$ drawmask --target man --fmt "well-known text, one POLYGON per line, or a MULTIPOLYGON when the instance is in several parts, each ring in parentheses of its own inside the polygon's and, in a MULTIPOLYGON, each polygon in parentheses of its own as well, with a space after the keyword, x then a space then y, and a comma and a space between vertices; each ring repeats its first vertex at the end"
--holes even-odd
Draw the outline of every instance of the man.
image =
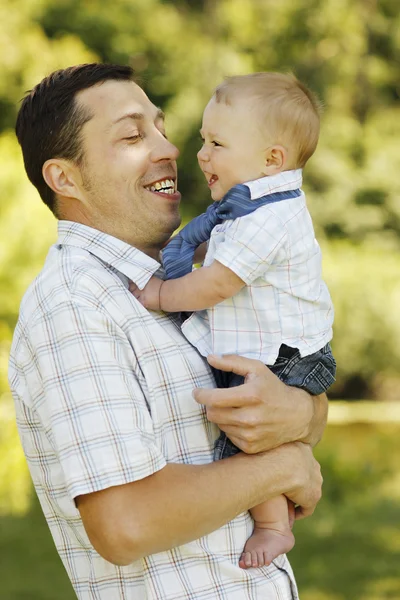
POLYGON ((298 597, 287 557, 279 557, 272 566, 245 571, 238 567, 238 558, 253 527, 247 509, 282 492, 298 506, 298 516, 310 515, 320 497, 321 475, 309 445, 318 442, 326 421, 326 397, 312 397, 301 390, 285 387, 263 364, 236 356, 210 358, 211 365, 247 376, 246 384, 233 390, 215 390, 209 367, 182 335, 177 316, 146 311, 127 290, 131 280, 141 289, 159 268, 159 250, 180 223, 176 167, 177 150, 165 137, 163 114, 134 82, 130 67, 96 64, 73 67, 50 75, 31 91, 21 105, 16 128, 29 178, 59 221, 59 240, 50 250, 44 268, 23 297, 11 353, 9 379, 16 405, 17 423, 35 487, 60 555, 79 599, 113 600, 124 599, 286 599, 298 597), (217 423, 245 453, 213 463, 213 445, 218 434, 217 423))

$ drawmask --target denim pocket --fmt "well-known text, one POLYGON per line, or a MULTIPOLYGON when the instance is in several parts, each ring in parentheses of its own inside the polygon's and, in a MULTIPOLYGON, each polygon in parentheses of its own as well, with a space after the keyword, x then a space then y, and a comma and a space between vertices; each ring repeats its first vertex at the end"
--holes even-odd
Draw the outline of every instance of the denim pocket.
POLYGON ((324 362, 319 362, 304 379, 304 380, 301 386, 303 388, 313 395, 318 395, 324 393, 335 381, 334 372, 335 374, 335 366, 336 365, 332 364, 332 369, 327 368, 323 363, 324 362))
POLYGON ((335 382, 336 364, 329 343, 324 348, 310 355, 301 357, 298 351, 290 358, 279 357, 274 365, 270 368, 282 381, 288 385, 304 389, 313 395, 318 395, 325 392, 335 382))

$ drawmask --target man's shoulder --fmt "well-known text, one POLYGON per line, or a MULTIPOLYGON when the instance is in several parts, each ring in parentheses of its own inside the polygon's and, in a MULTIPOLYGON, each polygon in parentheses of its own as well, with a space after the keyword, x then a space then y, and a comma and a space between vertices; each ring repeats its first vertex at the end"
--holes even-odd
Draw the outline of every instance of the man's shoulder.
POLYGON ((22 300, 20 308, 20 321, 31 323, 56 310, 62 304, 68 303, 75 304, 83 303, 97 308, 101 307, 101 299, 106 294, 112 296, 113 288, 125 286, 114 269, 86 250, 69 246, 53 245, 50 250, 43 268, 28 288, 22 300))

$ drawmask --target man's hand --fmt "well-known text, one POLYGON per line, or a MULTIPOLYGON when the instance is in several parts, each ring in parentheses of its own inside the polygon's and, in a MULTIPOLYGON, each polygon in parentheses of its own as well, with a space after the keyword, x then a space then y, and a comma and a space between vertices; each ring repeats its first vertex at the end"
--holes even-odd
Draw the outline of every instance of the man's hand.
POLYGON ((289 472, 286 480, 289 484, 289 488, 283 493, 295 504, 295 519, 301 519, 312 515, 322 495, 322 485, 323 481, 320 466, 313 456, 311 445, 298 442, 286 444, 261 455, 275 459, 275 454, 280 461, 284 471, 289 465, 289 472))
POLYGON ((160 297, 161 288, 164 282, 160 279, 154 276, 153 275, 145 287, 141 291, 132 281, 128 287, 131 292, 140 303, 147 309, 156 311, 161 310, 160 297))
POLYGON ((327 413, 327 403, 326 396, 311 396, 306 391, 285 385, 260 361, 249 359, 236 355, 214 356, 209 355, 208 360, 209 364, 221 370, 234 372, 245 377, 245 385, 224 389, 195 389, 193 393, 195 400, 206 407, 208 420, 217 424, 226 433, 233 443, 246 453, 251 454, 262 452, 285 443, 299 440, 313 445, 318 442, 326 425, 327 413))

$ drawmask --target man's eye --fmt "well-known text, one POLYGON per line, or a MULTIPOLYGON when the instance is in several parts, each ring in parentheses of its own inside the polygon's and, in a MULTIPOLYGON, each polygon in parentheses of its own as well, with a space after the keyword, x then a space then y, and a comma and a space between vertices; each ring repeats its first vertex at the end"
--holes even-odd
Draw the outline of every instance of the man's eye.
POLYGON ((125 138, 122 139, 133 142, 137 141, 143 137, 142 134, 135 134, 135 135, 125 137, 125 138))

